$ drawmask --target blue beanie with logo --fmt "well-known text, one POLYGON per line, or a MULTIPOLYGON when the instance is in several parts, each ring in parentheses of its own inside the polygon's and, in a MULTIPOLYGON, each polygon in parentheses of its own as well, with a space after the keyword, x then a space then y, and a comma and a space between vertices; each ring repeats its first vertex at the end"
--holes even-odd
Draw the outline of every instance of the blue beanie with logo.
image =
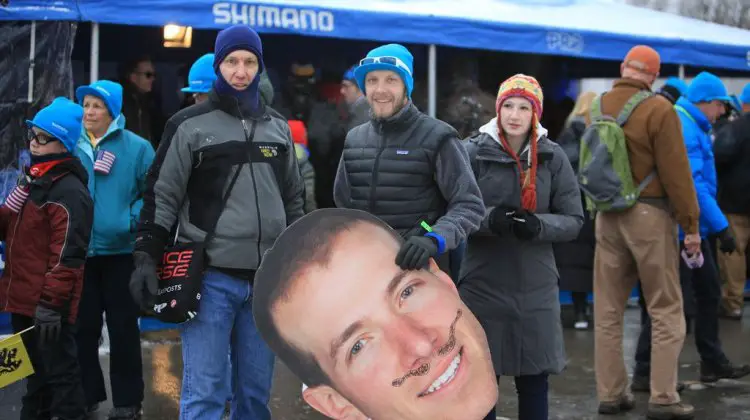
POLYGON ((181 89, 182 92, 191 93, 207 93, 211 90, 213 83, 217 78, 216 72, 215 72, 213 67, 214 61, 214 54, 210 53, 204 55, 194 62, 190 69, 188 77, 188 86, 181 89))
POLYGON ((116 119, 121 113, 123 98, 123 87, 118 83, 107 80, 100 80, 88 85, 79 87, 76 91, 76 98, 79 104, 83 105, 84 97, 90 95, 95 96, 103 101, 113 120, 116 119))
POLYGON ((64 97, 57 97, 52 103, 38 112, 32 120, 27 120, 26 123, 30 128, 35 127, 44 131, 60 141, 66 148, 70 152, 74 152, 82 129, 83 108, 74 102, 64 97))
POLYGON ((687 100, 693 103, 710 102, 714 100, 718 100, 727 103, 731 103, 731 99, 724 84, 718 77, 711 73, 704 71, 697 75, 690 84, 686 93, 687 100))
POLYGON ((388 44, 371 50, 354 71, 355 78, 361 91, 365 94, 365 78, 368 72, 379 70, 389 70, 394 72, 400 76, 406 87, 408 97, 410 98, 413 90, 413 57, 407 48, 399 44, 388 44))

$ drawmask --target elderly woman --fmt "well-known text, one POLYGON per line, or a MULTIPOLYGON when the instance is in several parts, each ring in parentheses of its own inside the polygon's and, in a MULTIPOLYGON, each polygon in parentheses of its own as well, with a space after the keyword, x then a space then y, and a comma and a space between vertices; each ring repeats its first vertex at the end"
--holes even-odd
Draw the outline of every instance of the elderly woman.
MULTIPOLYGON (((487 209, 480 231, 468 239, 468 246, 459 284, 460 296, 481 322, 487 334, 496 376, 514 376, 518 395, 520 420, 546 420, 548 416, 548 375, 560 373, 566 365, 561 323, 558 283, 559 279, 551 243, 575 240, 584 220, 578 183, 563 149, 546 137, 546 130, 539 123, 542 112, 543 93, 535 78, 518 74, 505 81, 500 87, 496 102, 497 117, 481 128, 479 134, 469 139, 467 146, 475 175, 487 209)), ((494 410, 486 419, 495 419, 494 410)))

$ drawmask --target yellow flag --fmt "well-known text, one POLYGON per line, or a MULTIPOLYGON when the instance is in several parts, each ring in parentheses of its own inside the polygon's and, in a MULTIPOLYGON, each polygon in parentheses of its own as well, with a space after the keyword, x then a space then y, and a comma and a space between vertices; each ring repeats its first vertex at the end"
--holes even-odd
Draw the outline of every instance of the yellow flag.
POLYGON ((33 329, 33 327, 0 341, 0 389, 29 376, 34 373, 33 367, 21 337, 21 335, 33 329))

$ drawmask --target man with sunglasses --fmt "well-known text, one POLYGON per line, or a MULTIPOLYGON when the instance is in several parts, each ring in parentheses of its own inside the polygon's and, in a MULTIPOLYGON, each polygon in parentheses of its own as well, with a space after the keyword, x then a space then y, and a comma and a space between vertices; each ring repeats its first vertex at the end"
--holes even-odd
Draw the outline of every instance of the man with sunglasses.
POLYGON ((125 63, 121 69, 121 83, 123 87, 123 101, 122 112, 125 117, 127 124, 126 128, 138 135, 150 141, 155 150, 158 146, 165 122, 153 88, 156 77, 155 68, 150 58, 144 56, 125 63))
POLYGON ((10 313, 14 334, 35 327, 22 336, 35 373, 28 378, 20 420, 43 418, 82 420, 86 410, 75 341, 75 325, 83 282, 83 275, 93 216, 93 203, 86 186, 88 173, 73 154, 80 131, 83 112, 80 106, 61 96, 38 112, 32 121, 27 121, 32 165, 23 169, 19 182, 0 208, 0 239, 6 243, 6 265, 0 280, 0 309, 10 313))
POLYGON ((435 258, 443 272, 450 272, 448 252, 454 249, 470 234, 476 231, 485 213, 480 191, 472 172, 467 154, 455 130, 447 124, 421 113, 411 101, 413 86, 413 55, 400 44, 389 44, 371 50, 354 71, 355 79, 371 107, 371 118, 369 122, 356 127, 347 134, 334 185, 334 197, 337 207, 365 210, 381 218, 399 233, 405 241, 395 261, 403 269, 420 269, 426 267, 430 258, 435 258))

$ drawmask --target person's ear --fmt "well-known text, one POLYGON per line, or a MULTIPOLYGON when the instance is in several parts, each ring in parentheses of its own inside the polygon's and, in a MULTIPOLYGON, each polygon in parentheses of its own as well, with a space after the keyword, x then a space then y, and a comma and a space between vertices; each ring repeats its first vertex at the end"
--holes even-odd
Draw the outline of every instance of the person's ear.
POLYGON ((440 269, 434 258, 430 258, 428 270, 440 280, 447 284, 457 293, 458 293, 456 285, 451 277, 446 273, 440 269))
POLYGON ((328 386, 322 385, 312 388, 307 388, 303 393, 303 398, 306 403, 322 414, 332 419, 339 420, 367 420, 367 417, 363 414, 346 399, 335 390, 328 386))

